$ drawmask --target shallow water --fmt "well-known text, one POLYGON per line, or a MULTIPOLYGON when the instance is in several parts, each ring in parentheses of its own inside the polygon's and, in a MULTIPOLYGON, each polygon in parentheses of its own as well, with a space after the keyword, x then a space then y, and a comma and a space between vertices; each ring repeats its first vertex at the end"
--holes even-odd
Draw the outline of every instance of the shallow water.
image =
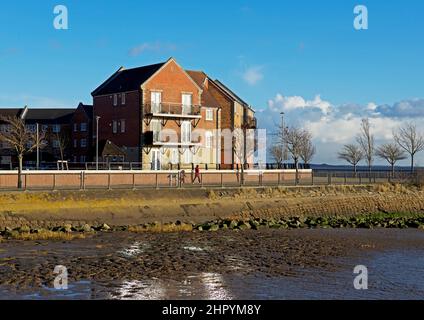
MULTIPOLYGON (((232 264, 234 272, 223 274, 215 272, 199 272, 172 279, 153 278, 146 280, 107 281, 103 282, 86 280, 70 283, 68 290, 57 290, 47 287, 15 291, 0 285, 0 299, 138 299, 142 300, 157 299, 217 299, 221 300, 242 299, 424 299, 424 233, 416 230, 388 230, 380 236, 389 235, 391 240, 402 239, 415 244, 410 247, 403 245, 389 245, 383 249, 368 250, 362 254, 350 254, 337 258, 331 258, 339 266, 337 271, 311 267, 297 267, 297 273, 290 276, 276 276, 256 271, 241 275, 237 271, 244 268, 244 261, 236 256, 226 256, 226 262, 232 264), (368 270, 368 290, 355 290, 353 283, 355 276, 352 269, 357 265, 365 265, 368 270)), ((119 251, 123 256, 132 257, 143 254, 147 246, 144 242, 137 241, 119 251)), ((186 241, 182 245, 185 250, 198 254, 210 249, 186 241)), ((371 230, 342 231, 352 237, 369 238, 371 230)), ((322 236, 331 235, 336 230, 324 230, 322 236)))

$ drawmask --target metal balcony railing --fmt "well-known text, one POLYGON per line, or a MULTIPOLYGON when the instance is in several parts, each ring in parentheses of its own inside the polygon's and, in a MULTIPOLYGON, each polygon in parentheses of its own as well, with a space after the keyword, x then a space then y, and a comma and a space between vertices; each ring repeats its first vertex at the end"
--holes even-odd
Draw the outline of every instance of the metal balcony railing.
POLYGON ((170 103, 149 103, 144 105, 144 114, 151 114, 156 115, 154 114, 164 115, 187 116, 201 116, 201 106, 197 105, 189 105, 170 103))
POLYGON ((200 144, 201 142, 201 137, 198 137, 197 141, 195 141, 192 136, 189 140, 185 137, 178 136, 178 138, 175 142, 175 138, 174 140, 170 139, 170 137, 166 135, 161 135, 163 134, 159 131, 147 131, 142 135, 143 143, 144 145, 165 144, 174 144, 172 143, 188 145, 195 144, 200 144))

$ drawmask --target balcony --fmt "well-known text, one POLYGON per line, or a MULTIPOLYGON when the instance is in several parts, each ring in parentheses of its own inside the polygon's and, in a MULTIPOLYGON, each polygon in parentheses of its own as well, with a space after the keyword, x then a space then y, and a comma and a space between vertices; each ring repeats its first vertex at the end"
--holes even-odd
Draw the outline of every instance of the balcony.
POLYGON ((178 137, 178 140, 172 139, 175 141, 171 141, 170 137, 168 136, 163 137, 160 131, 146 131, 142 136, 143 145, 145 146, 164 147, 199 147, 202 145, 200 141, 201 139, 199 136, 198 141, 193 141, 185 142, 181 140, 181 137, 178 137))
POLYGON ((247 129, 257 129, 257 118, 255 117, 248 117, 246 121, 246 125, 247 129))
POLYGON ((188 105, 169 103, 150 103, 144 105, 144 113, 146 116, 161 117, 178 118, 197 119, 201 119, 201 106, 195 105, 188 105))

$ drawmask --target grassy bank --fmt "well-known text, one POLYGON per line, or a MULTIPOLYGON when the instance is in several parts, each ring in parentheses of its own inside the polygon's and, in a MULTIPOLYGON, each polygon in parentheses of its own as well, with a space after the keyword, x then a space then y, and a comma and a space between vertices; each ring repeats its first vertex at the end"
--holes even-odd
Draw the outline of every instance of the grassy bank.
MULTIPOLYGON (((80 232, 98 231, 98 227, 105 224, 113 228, 122 228, 127 225, 126 231, 139 232, 160 232, 189 231, 194 228, 209 229, 205 221, 215 222, 221 228, 229 227, 228 221, 251 221, 250 226, 254 228, 257 223, 273 224, 277 226, 294 225, 291 220, 298 221, 302 227, 345 225, 357 225, 382 226, 394 224, 389 220, 379 221, 378 214, 395 214, 402 212, 418 215, 424 214, 424 192, 418 187, 412 186, 383 184, 366 186, 331 186, 219 189, 162 190, 112 191, 60 192, 0 193, 0 230, 13 230, 28 227, 34 230, 42 229, 56 231, 67 226, 67 231, 80 232), (168 223, 184 220, 184 224, 168 223)), ((413 225, 409 221, 405 221, 405 225, 413 225)))

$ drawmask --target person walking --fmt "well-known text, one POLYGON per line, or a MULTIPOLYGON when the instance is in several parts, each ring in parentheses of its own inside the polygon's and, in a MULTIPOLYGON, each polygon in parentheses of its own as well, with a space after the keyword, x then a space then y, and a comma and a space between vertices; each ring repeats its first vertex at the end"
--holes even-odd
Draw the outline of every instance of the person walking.
POLYGON ((199 165, 196 165, 195 170, 195 175, 192 183, 194 184, 194 183, 197 179, 200 184, 201 182, 200 168, 199 165))
POLYGON ((186 178, 185 170, 181 170, 179 174, 180 187, 181 186, 184 184, 185 184, 185 176, 186 178))

